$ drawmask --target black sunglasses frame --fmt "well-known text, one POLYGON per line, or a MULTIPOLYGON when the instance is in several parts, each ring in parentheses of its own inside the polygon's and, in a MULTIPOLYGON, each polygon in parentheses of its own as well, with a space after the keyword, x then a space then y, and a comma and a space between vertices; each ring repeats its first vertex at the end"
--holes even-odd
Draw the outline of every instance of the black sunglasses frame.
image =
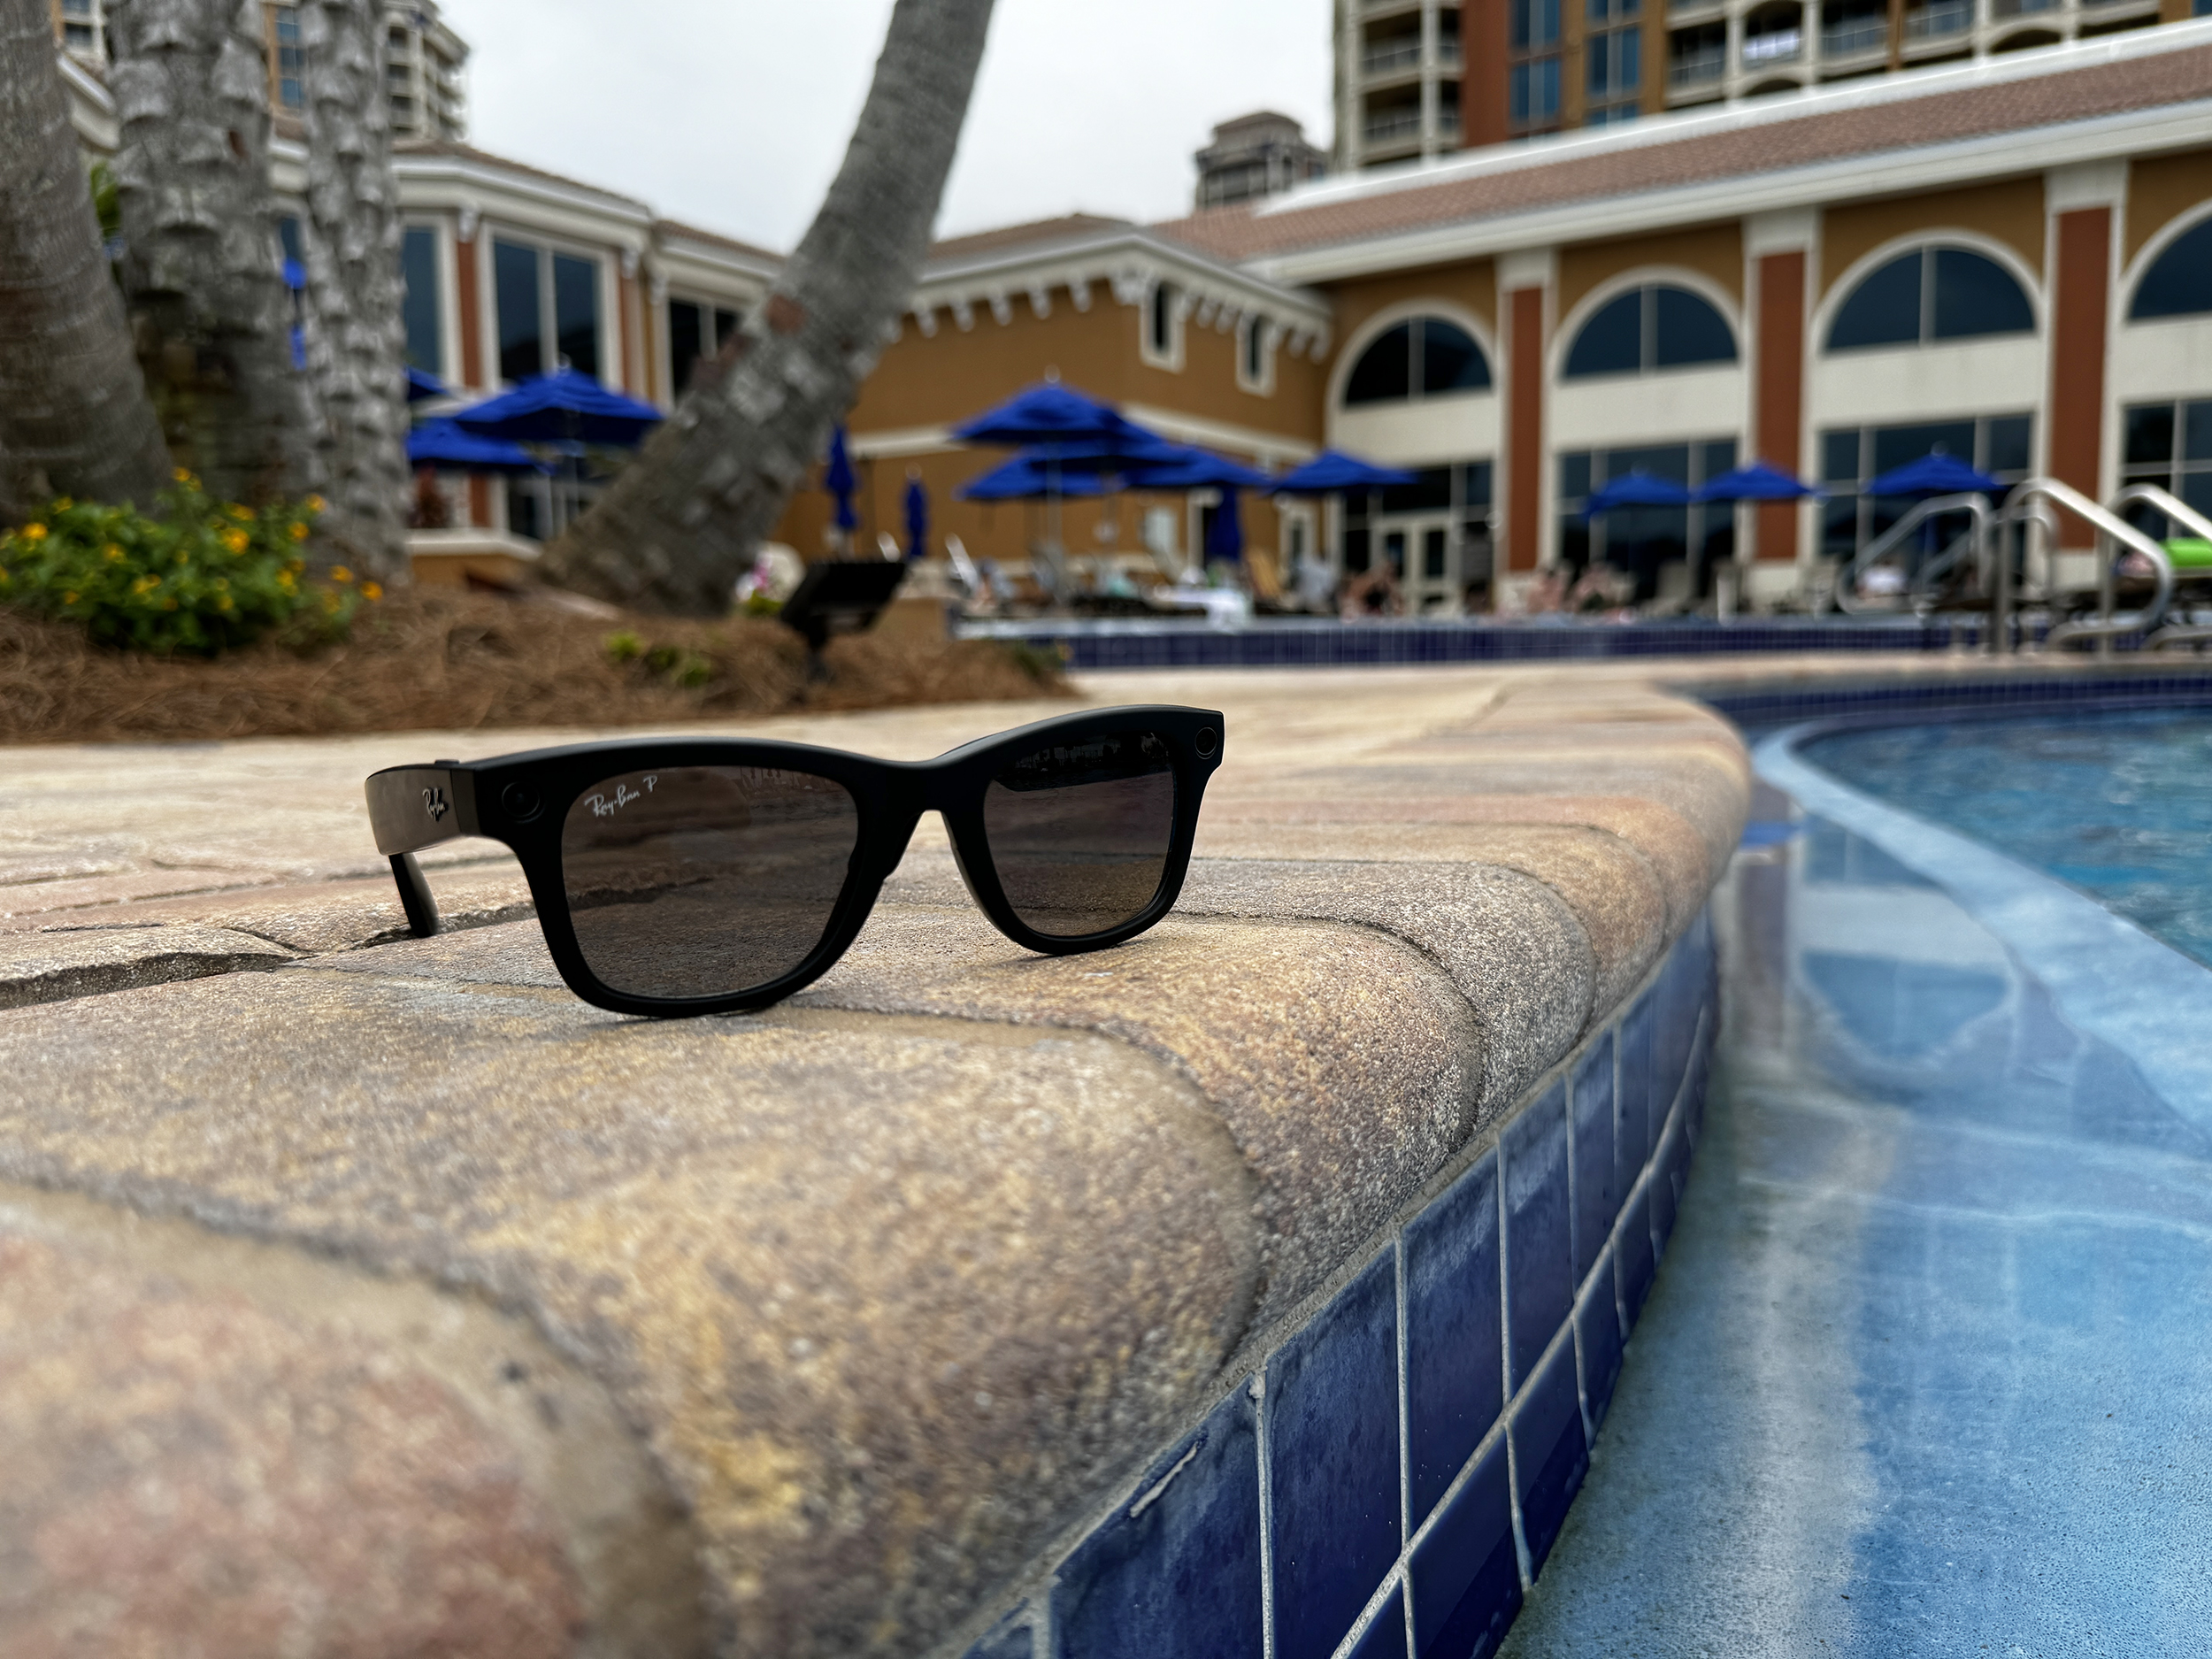
POLYGON ((895 762, 788 741, 696 739, 598 741, 477 760, 381 770, 366 780, 367 803, 379 850, 388 857, 412 933, 426 938, 440 931, 436 903, 413 855, 429 846, 471 835, 503 841, 521 863, 547 944, 564 981, 582 1000, 614 1012, 667 1018, 739 1012, 762 1009, 790 996, 829 970, 856 937, 926 810, 942 813, 962 877, 979 909, 1013 942, 1044 955, 1078 954, 1117 945, 1152 927, 1177 902, 1186 876, 1205 785, 1221 762, 1225 726, 1220 712, 1166 705, 1119 707, 1058 717, 972 742, 928 762, 895 762), (855 802, 859 828, 845 879, 821 940, 797 966, 777 979, 726 995, 679 999, 638 996, 608 987, 592 972, 577 941, 562 870, 563 828, 572 804, 592 788, 621 773, 687 766, 730 766, 786 770, 831 780, 845 787, 855 802), (1114 929, 1077 938, 1042 934, 1021 921, 1006 895, 990 853, 983 811, 987 788, 999 772, 1043 747, 1135 731, 1156 733, 1168 743, 1175 786, 1174 819, 1160 886, 1145 910, 1114 929))

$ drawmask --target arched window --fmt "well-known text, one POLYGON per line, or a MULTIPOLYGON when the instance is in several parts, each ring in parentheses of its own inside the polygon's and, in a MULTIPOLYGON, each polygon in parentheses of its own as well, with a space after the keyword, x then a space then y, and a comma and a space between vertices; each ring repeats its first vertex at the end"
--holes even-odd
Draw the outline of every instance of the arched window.
POLYGON ((2129 315, 2131 321, 2212 312, 2212 219, 2207 219, 2172 242, 2154 262, 2139 284, 2129 315))
POLYGON ((1465 330, 1442 318, 1420 317, 1390 327, 1371 342, 1354 365, 1347 382, 1344 401, 1348 406, 1404 401, 1484 391, 1493 386, 1490 366, 1479 345, 1465 330))
POLYGON ((1981 254, 1960 248, 1926 247, 1900 256, 1879 266, 1858 282, 1837 313, 1827 341, 1829 351, 1912 345, 1977 337, 2034 332, 2033 307, 2017 280, 1999 263, 1981 254))
POLYGON ((1686 288, 1653 284, 1634 288, 1609 302, 1586 321, 1569 350, 1564 373, 1566 379, 1645 373, 1737 361, 1737 346, 1730 324, 1710 303, 1686 288))

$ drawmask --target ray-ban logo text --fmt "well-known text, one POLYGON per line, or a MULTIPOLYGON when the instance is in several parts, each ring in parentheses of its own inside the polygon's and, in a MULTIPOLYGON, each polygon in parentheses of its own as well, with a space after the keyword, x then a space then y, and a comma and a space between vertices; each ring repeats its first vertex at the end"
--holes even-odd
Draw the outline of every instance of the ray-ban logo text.
POLYGON ((434 787, 423 790, 423 801, 426 810, 434 822, 440 822, 449 810, 443 788, 434 787))
POLYGON ((627 805, 651 794, 657 783, 657 774, 648 774, 641 778, 645 788, 641 791, 630 789, 618 782, 611 796, 603 793, 595 793, 585 799, 595 816, 603 818, 612 815, 627 805))

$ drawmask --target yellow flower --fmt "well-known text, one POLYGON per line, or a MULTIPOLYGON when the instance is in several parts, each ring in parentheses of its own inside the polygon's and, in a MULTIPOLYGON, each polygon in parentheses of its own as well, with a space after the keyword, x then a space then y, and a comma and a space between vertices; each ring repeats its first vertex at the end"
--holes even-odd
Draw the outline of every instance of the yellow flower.
POLYGON ((218 600, 217 608, 220 612, 227 613, 234 609, 234 601, 226 594, 218 600))
POLYGON ((21 533, 23 539, 33 543, 36 543, 45 539, 49 534, 47 526, 42 523, 34 522, 27 526, 21 533))
MULTIPOLYGON (((372 580, 363 584, 361 590, 363 596, 373 603, 380 601, 383 595, 383 590, 379 583, 372 580)), ((0 580, 4 580, 4 572, 0 572, 0 580)))
POLYGON ((70 511, 74 505, 73 498, 63 496, 56 499, 52 504, 52 511, 58 513, 70 511))
POLYGON ((173 479, 177 483, 188 485, 192 480, 192 476, 188 470, 179 467, 173 470, 173 479))
POLYGON ((104 557, 108 562, 121 562, 126 557, 123 549, 118 544, 109 543, 104 549, 104 557))
POLYGON ((65 606, 73 605, 78 602, 79 595, 74 592, 65 592, 64 595, 64 603, 65 606))
POLYGON ((251 523, 255 516, 251 511, 242 504, 234 503, 227 505, 226 511, 234 518, 242 522, 251 523))
POLYGON ((310 495, 305 500, 304 504, 311 513, 319 514, 326 511, 327 503, 319 495, 310 495))
POLYGON ((309 534, 309 526, 303 522, 295 521, 288 527, 290 539, 296 542, 304 541, 309 534))
POLYGON ((342 565, 334 566, 330 573, 331 580, 341 585, 348 584, 353 580, 352 574, 348 567, 342 565))
POLYGON ((292 592, 296 586, 296 580, 289 569, 279 572, 277 579, 278 585, 288 593, 292 592))
POLYGON ((250 545, 250 538, 243 530, 232 529, 225 532, 221 539, 225 547, 234 554, 242 554, 250 545))

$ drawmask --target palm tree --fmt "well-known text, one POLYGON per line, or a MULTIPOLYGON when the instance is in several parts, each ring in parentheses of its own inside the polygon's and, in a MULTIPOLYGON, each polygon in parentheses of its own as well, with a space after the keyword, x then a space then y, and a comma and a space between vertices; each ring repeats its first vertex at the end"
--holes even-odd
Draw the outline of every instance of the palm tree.
POLYGON ((547 551, 544 567, 554 580, 628 606, 717 617, 729 610, 734 584, 872 367, 918 279, 982 53, 993 0, 897 0, 873 82, 843 165, 811 227, 739 342, 727 373, 695 388, 596 504, 547 551))
POLYGON ((313 485, 309 396, 292 359, 290 298, 282 282, 276 206, 268 175, 269 113, 259 8, 233 0, 108 0, 108 32, 117 57, 110 76, 122 131, 116 171, 126 252, 121 268, 142 370, 178 461, 198 472, 218 499, 253 501, 303 493, 313 485))
POLYGON ((121 300, 112 283, 88 188, 86 171, 58 71, 49 0, 0 0, 0 526, 19 522, 57 493, 148 506, 169 478, 170 460, 134 357, 121 300))
POLYGON ((399 253, 402 231, 390 155, 389 111, 383 84, 380 8, 369 0, 310 0, 302 7, 309 220, 305 250, 308 281, 307 366, 324 421, 319 434, 333 513, 323 527, 344 545, 354 564, 389 581, 403 573, 410 474, 403 452, 408 424, 399 253))

